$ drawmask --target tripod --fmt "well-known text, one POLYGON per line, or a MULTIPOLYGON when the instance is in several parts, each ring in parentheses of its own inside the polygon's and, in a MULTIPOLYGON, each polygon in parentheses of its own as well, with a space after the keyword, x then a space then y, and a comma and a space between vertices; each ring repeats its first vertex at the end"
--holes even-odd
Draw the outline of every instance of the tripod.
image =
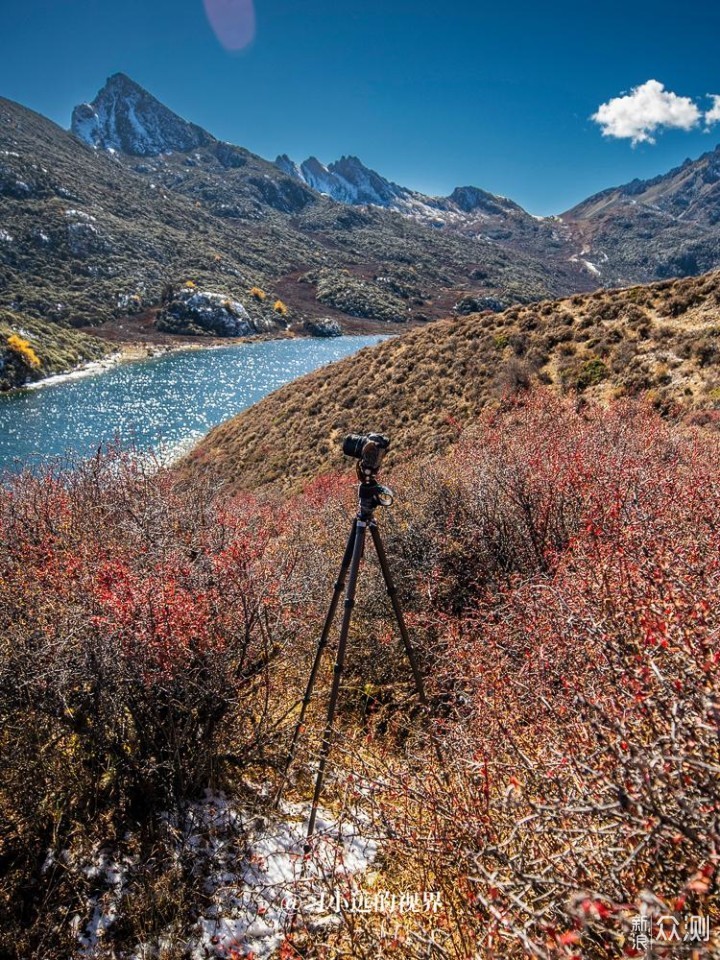
MULTIPOLYGON (((343 616, 338 645, 325 727, 322 740, 304 851, 310 852, 326 768, 332 744, 333 729, 361 561, 363 557, 368 529, 372 538, 414 680, 416 694, 421 705, 427 710, 428 704, 422 676, 414 649, 410 641, 401 606, 390 570, 385 549, 374 514, 377 506, 389 506, 394 498, 391 491, 375 482, 376 466, 369 467, 364 459, 358 466, 359 486, 359 502, 358 511, 353 523, 319 642, 286 761, 283 777, 276 796, 276 805, 279 804, 304 726, 305 716, 312 696, 320 665, 340 599, 347 579, 343 616)), ((442 767, 442 758, 437 742, 433 736, 436 753, 442 767)))

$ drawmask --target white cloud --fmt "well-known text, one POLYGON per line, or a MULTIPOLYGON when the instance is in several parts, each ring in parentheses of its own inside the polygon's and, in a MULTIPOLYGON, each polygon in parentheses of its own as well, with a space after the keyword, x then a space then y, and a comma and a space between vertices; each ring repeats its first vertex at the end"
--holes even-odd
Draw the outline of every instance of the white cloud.
POLYGON ((720 121, 720 95, 709 95, 713 101, 713 106, 705 113, 704 118, 705 122, 708 127, 713 124, 720 121))
MULTIPOLYGON (((612 99, 602 104, 591 118, 601 126, 603 136, 631 140, 633 146, 642 142, 655 143, 654 133, 665 128, 689 130, 699 125, 702 115, 700 110, 690 97, 683 97, 665 89, 664 84, 652 79, 632 89, 630 93, 612 99)), ((720 120, 720 97, 717 97, 712 109, 705 116, 706 124, 720 120)))

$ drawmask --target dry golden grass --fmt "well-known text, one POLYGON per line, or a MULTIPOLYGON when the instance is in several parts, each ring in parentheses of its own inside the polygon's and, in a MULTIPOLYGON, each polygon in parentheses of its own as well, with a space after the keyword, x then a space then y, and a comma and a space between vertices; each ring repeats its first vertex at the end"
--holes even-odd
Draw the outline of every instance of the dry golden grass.
POLYGON ((720 331, 720 271, 702 276, 515 307, 499 314, 478 314, 438 322, 416 330, 309 375, 272 394, 257 405, 214 429, 186 459, 183 468, 194 473, 213 473, 237 490, 274 482, 293 483, 342 466, 341 438, 350 431, 382 430, 392 436, 395 462, 418 453, 429 454, 448 448, 462 426, 482 408, 538 381, 564 392, 603 400, 647 392, 661 411, 706 409, 720 403, 718 335, 720 331))

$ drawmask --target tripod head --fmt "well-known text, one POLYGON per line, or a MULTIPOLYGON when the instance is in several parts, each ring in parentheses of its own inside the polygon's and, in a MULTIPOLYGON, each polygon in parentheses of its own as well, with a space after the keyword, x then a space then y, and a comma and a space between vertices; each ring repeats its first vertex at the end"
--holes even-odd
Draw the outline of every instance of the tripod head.
POLYGON ((355 457, 357 461, 356 470, 359 481, 359 519, 370 521, 377 506, 389 506, 393 503, 394 497, 392 490, 378 483, 377 476, 390 443, 389 438, 376 432, 365 435, 350 435, 345 438, 342 449, 345 455, 355 457))

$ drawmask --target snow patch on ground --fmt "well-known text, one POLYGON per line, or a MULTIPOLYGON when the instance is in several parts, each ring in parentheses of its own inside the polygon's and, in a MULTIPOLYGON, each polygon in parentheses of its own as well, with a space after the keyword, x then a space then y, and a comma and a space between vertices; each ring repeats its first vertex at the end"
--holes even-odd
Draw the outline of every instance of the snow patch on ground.
POLYGON ((75 209, 69 209, 65 211, 65 217, 69 219, 74 219, 82 221, 86 223, 92 223, 96 222, 96 218, 86 212, 75 209))
POLYGON ((198 921, 199 937, 191 954, 193 960, 202 960, 209 954, 223 955, 230 949, 254 953, 259 960, 270 957, 281 945, 296 908, 315 925, 338 923, 339 917, 322 908, 320 895, 328 883, 339 884, 367 868, 377 856, 377 842, 362 835, 357 824, 335 822, 327 812, 319 811, 316 827, 316 842, 311 859, 304 859, 303 852, 309 807, 305 804, 283 804, 280 809, 284 817, 273 822, 251 817, 232 809, 223 798, 209 798, 207 803, 193 811, 199 829, 198 840, 203 844, 209 822, 218 838, 226 837, 232 825, 239 824, 248 844, 244 859, 238 862, 222 848, 222 841, 211 851, 215 869, 206 882, 206 889, 213 897, 213 904, 198 921))
MULTIPOLYGON (((93 957, 96 953, 98 946, 108 928, 116 920, 123 892, 127 879, 127 872, 132 862, 128 857, 117 861, 106 851, 101 849, 91 864, 86 867, 85 872, 86 877, 97 885, 104 887, 104 892, 100 895, 91 898, 90 905, 92 912, 90 920, 78 934, 81 955, 93 957)), ((74 927, 79 930, 82 922, 80 917, 76 916, 73 920, 74 927)))
MULTIPOLYGON (((306 924, 314 929, 341 924, 341 917, 331 909, 332 892, 352 886, 352 877, 367 869, 377 857, 378 841, 369 835, 369 823, 359 810, 353 810, 340 821, 326 811, 319 809, 311 856, 304 855, 309 804, 282 803, 272 817, 234 804, 226 796, 207 791, 205 800, 188 806, 181 817, 165 817, 175 858, 190 858, 203 883, 203 903, 187 905, 189 914, 195 906, 200 912, 189 940, 183 944, 183 955, 195 960, 236 955, 268 960, 281 946, 296 913, 298 926, 306 924)), ((113 923, 122 915, 123 899, 139 861, 102 848, 80 870, 93 884, 93 892, 87 902, 85 917, 75 916, 72 924, 83 957, 100 956, 113 923)), ((159 943, 137 943, 132 960, 156 956, 159 943)))
MULTIPOLYGON (((601 270, 592 262, 584 258, 590 251, 587 249, 583 249, 580 254, 574 254, 569 258, 569 262, 574 263, 580 263, 587 270, 594 275, 599 276, 601 275, 601 270)), ((600 254, 600 258, 604 263, 607 259, 607 255, 600 254)))

